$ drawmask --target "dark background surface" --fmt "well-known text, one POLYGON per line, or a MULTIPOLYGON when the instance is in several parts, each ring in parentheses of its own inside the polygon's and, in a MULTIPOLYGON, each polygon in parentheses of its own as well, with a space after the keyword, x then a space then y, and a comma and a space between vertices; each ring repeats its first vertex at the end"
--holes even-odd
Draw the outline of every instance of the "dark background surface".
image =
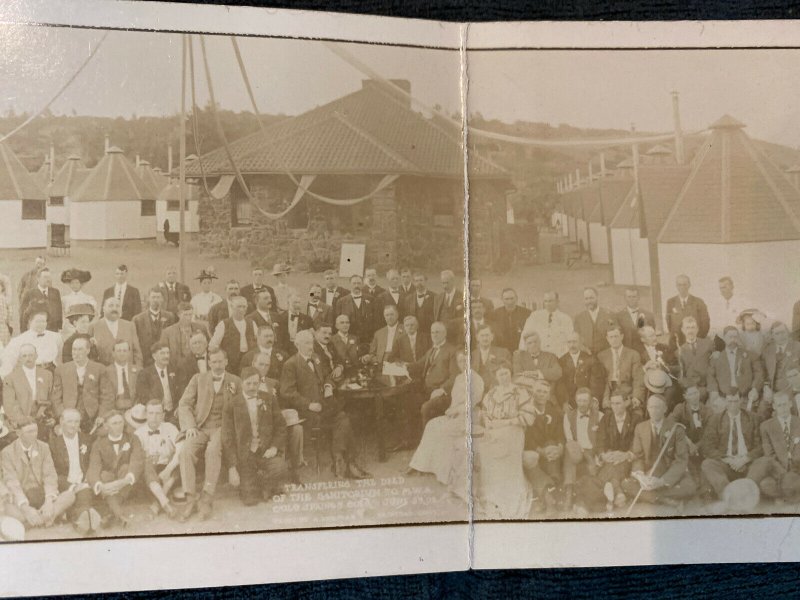
MULTIPOLYGON (((506 570, 322 581, 274 585, 234 587, 191 591, 146 592, 114 595, 120 598, 173 598, 180 600, 215 598, 236 600, 253 597, 285 599, 375 598, 381 600, 416 598, 426 599, 499 598, 562 598, 629 597, 694 598, 720 596, 728 598, 797 597, 800 592, 800 570, 796 564, 735 564, 585 569, 506 570)), ((662 0, 658 1, 560 0, 461 0, 342 0, 246 1, 227 0, 226 4, 318 10, 455 21, 539 20, 679 20, 716 19, 785 19, 800 14, 800 3, 783 1, 662 0)))

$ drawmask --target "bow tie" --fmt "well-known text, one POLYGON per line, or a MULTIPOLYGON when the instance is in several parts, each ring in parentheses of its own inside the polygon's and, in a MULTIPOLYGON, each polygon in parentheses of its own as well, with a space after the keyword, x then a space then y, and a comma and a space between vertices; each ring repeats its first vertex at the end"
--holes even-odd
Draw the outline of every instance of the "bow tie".
POLYGON ((417 293, 417 298, 423 298, 427 295, 425 293, 419 294, 421 293, 417 293))
POLYGON ((157 430, 148 430, 148 435, 150 436, 155 435, 159 435, 161 431, 157 430))
POLYGON ((45 333, 40 333, 35 337, 44 337, 45 335, 45 333))
POLYGON ((582 419, 586 418, 587 420, 589 417, 588 413, 586 414, 579 414, 578 417, 582 419))
POLYGON ((199 355, 195 356, 196 360, 204 360, 206 358, 205 355, 199 355))
POLYGON ((351 294, 353 299, 361 299, 362 297, 362 295, 359 295, 351 294))
POLYGON ((223 380, 224 376, 218 376, 220 377, 212 376, 212 381, 215 382, 220 382, 223 380))
POLYGON ((252 401, 250 400, 257 401, 260 399, 256 396, 245 396, 245 399, 248 401, 252 401))

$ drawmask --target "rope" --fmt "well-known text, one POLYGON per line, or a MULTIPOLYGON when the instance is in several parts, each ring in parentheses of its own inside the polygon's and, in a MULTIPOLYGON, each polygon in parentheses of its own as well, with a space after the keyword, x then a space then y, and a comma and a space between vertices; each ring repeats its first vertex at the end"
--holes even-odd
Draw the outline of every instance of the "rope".
POLYGON ((33 114, 11 131, 0 138, 0 143, 4 142, 20 131, 47 110, 75 80, 96 54, 110 32, 105 32, 97 44, 77 70, 59 89, 56 93, 40 110, 33 114))
MULTIPOLYGON (((528 138, 490 131, 470 126, 469 131, 470 135, 501 141, 524 145, 544 147, 593 147, 598 148, 632 144, 637 143, 650 143, 670 140, 675 138, 675 133, 666 133, 647 136, 637 136, 614 138, 589 138, 574 140, 555 140, 528 138)), ((377 81, 394 92, 402 95, 426 111, 433 113, 460 130, 462 124, 442 110, 437 109, 424 103, 382 76, 341 47, 330 42, 323 42, 328 49, 363 74, 377 81)), ((708 131, 704 129, 685 134, 684 137, 694 136, 708 131)))

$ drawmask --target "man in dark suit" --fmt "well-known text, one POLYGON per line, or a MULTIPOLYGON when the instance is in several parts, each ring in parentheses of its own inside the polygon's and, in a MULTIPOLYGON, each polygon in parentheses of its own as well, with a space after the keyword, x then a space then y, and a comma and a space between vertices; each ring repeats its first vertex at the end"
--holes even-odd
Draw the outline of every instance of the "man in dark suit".
POLYGON ((93 431, 102 424, 104 418, 99 414, 100 402, 100 390, 102 375, 104 369, 103 365, 89 360, 89 341, 84 338, 77 338, 73 343, 73 361, 57 366, 54 373, 52 398, 54 413, 57 419, 65 408, 77 409, 81 415, 81 430, 87 433, 93 431))
POLYGON ((314 323, 323 322, 327 323, 333 326, 333 312, 332 307, 322 302, 321 298, 322 294, 322 287, 318 284, 314 283, 309 286, 309 296, 305 308, 305 313, 311 318, 314 323))
POLYGON ((482 295, 482 281, 477 278, 469 280, 470 301, 471 305, 477 300, 481 301, 485 309, 487 315, 492 313, 494 309, 494 304, 490 299, 482 295))
POLYGON ((108 434, 98 438, 92 446, 89 465, 86 479, 94 492, 103 501, 98 507, 105 514, 105 519, 115 519, 125 527, 131 520, 123 511, 124 504, 130 495, 135 484, 142 478, 144 467, 144 453, 139 440, 133 433, 125 431, 125 422, 122 413, 114 411, 107 416, 106 423, 108 434))
MULTIPOLYGON (((178 520, 185 521, 196 508, 201 520, 207 520, 212 514, 214 497, 222 466, 222 426, 225 406, 240 392, 241 382, 238 377, 227 372, 227 358, 223 349, 209 352, 209 370, 192 377, 179 402, 178 413, 181 431, 186 435, 180 459, 181 483, 187 495, 187 505, 178 520), (201 453, 204 457, 205 474, 202 492, 198 498, 196 480, 196 469, 201 453)), ((229 472, 229 480, 235 484, 237 477, 229 472)))
POLYGON ((414 292, 405 296, 401 301, 401 307, 400 312, 405 316, 411 315, 416 317, 418 322, 420 331, 428 333, 434 320, 433 315, 435 295, 427 289, 427 277, 422 273, 416 273, 413 278, 414 282, 414 292))
POLYGON ((24 273, 20 280, 17 291, 20 310, 19 314, 23 316, 25 312, 24 308, 23 301, 28 291, 37 285, 38 274, 40 270, 46 267, 46 257, 41 255, 40 255, 35 258, 34 268, 24 273))
POLYGON ((437 321, 432 324, 431 329, 432 347, 416 362, 408 366, 409 372, 412 378, 420 382, 425 400, 420 409, 422 432, 431 419, 444 414, 450 403, 450 394, 458 369, 456 361, 456 348, 447 342, 447 330, 445 324, 437 321))
POLYGON ((525 437, 522 461, 525 475, 533 488, 534 508, 538 513, 544 509, 551 510, 555 508, 557 487, 562 479, 562 463, 565 440, 563 417, 560 411, 549 402, 552 392, 550 384, 544 379, 531 379, 526 377, 526 385, 530 385, 533 391, 532 396, 535 414, 533 424, 525 429, 525 437))
POLYGON ((678 291, 678 295, 668 298, 666 306, 666 315, 667 325, 670 336, 670 346, 679 348, 686 340, 682 328, 684 317, 693 317, 697 323, 698 329, 698 337, 705 338, 709 332, 710 324, 710 319, 707 307, 703 300, 688 293, 691 285, 689 278, 685 275, 679 275, 676 279, 676 287, 678 291))
POLYGON ((314 328, 314 322, 312 318, 303 312, 303 301, 299 296, 293 295, 288 298, 288 310, 280 314, 277 321, 278 325, 275 330, 277 345, 287 354, 292 355, 296 350, 294 340, 298 332, 314 328))
POLYGON ((67 516, 79 533, 86 535, 100 528, 100 516, 94 507, 94 495, 86 477, 88 471, 92 438, 80 430, 81 414, 75 408, 67 408, 61 413, 59 434, 54 433, 50 434, 49 445, 54 465, 58 478, 58 492, 65 492, 71 489, 76 500, 67 512, 67 516))
POLYGON ((352 275, 350 279, 352 293, 339 299, 336 310, 337 317, 341 315, 347 315, 350 321, 350 333, 357 337, 360 345, 367 349, 378 324, 375 309, 376 303, 362 292, 363 280, 359 275, 352 275))
POLYGON ((689 458, 689 471, 698 487, 707 485, 701 475, 701 466, 703 458, 700 452, 700 443, 707 425, 713 413, 710 407, 701 402, 700 390, 696 386, 692 386, 683 391, 683 400, 676 405, 670 414, 672 419, 685 427, 686 441, 689 458))
POLYGON ((268 376, 273 379, 278 380, 280 377, 280 372, 284 363, 289 356, 283 349, 276 346, 274 330, 268 324, 259 328, 256 338, 256 345, 247 353, 242 357, 240 366, 243 368, 248 366, 252 366, 256 356, 260 354, 266 355, 269 362, 269 369, 268 376))
POLYGON ((377 283, 377 270, 374 268, 366 268, 364 274, 364 285, 362 288, 362 294, 373 302, 377 304, 379 298, 386 290, 377 283))
POLYGON ((598 305, 598 293, 595 287, 585 287, 583 294, 585 310, 577 314, 573 320, 574 330, 579 334, 583 350, 593 355, 597 354, 608 347, 608 342, 606 338, 606 333, 611 326, 617 325, 614 315, 608 310, 598 305))
POLYGON ((163 292, 158 286, 149 291, 148 298, 148 309, 134 317, 133 321, 140 347, 143 351, 143 365, 147 366, 153 362, 147 351, 155 342, 160 341, 163 330, 177 322, 177 318, 174 313, 162 310, 164 302, 163 292))
POLYGON ((52 287, 52 274, 46 266, 40 270, 37 276, 37 284, 27 292, 20 307, 20 317, 23 322, 27 322, 28 313, 34 306, 40 308, 46 308, 48 316, 47 325, 47 329, 56 332, 60 332, 62 325, 62 305, 60 292, 56 288, 52 287))
POLYGON ((430 335, 419 330, 419 324, 416 318, 412 315, 407 315, 403 320, 403 326, 405 335, 399 341, 396 356, 401 362, 410 363, 414 363, 426 353, 431 345, 430 335))
MULTIPOLYGON (((471 300, 469 321, 470 331, 471 348, 474 350, 477 346, 477 335, 479 330, 486 326, 491 326, 493 335, 494 333, 494 326, 487 320, 484 299, 476 298, 477 299, 471 300)), ((497 338, 495 334, 493 338, 497 338)), ((511 354, 509 350, 509 358, 511 354)))
POLYGON ((464 312, 463 291, 456 288, 456 278, 454 273, 449 270, 441 271, 440 279, 443 291, 434 297, 433 320, 445 323, 448 330, 448 342, 459 345, 464 338, 464 312))
POLYGON ((401 292, 405 295, 412 295, 415 291, 413 280, 413 275, 411 269, 406 267, 402 267, 399 271, 400 275, 400 282, 401 292))
POLYGON ((784 499, 788 502, 796 502, 800 497, 800 442, 800 417, 791 414, 791 400, 786 392, 778 392, 773 399, 773 417, 761 423, 760 428, 763 455, 755 460, 749 470, 748 477, 758 483, 762 493, 769 498, 784 499))
POLYGON ((128 284, 128 267, 124 264, 117 267, 115 274, 116 284, 104 290, 103 299, 104 308, 106 299, 113 297, 117 299, 120 304, 121 309, 121 318, 127 321, 131 321, 134 317, 142 311, 141 300, 140 294, 138 289, 128 284))
POLYGON ((255 309, 246 315, 246 319, 252 323, 257 330, 264 326, 269 326, 275 329, 277 328, 280 314, 275 308, 275 304, 271 294, 268 290, 262 290, 255 295, 255 309))
POLYGON ((761 419, 769 418, 772 410, 771 404, 774 393, 791 389, 786 375, 793 370, 800 370, 800 342, 791 338, 787 325, 777 320, 770 327, 771 340, 764 348, 761 355, 762 371, 764 375, 763 396, 762 400, 759 404, 758 413, 761 419))
POLYGON ((593 398, 599 402, 603 397, 604 389, 604 376, 603 369, 597 358, 581 349, 581 338, 577 332, 573 332, 567 336, 568 352, 558 360, 561 367, 562 373, 556 384, 556 396, 560 407, 565 411, 567 407, 575 407, 575 393, 580 388, 589 388, 593 398))
POLYGON ((136 403, 146 405, 152 400, 158 400, 163 405, 166 420, 172 423, 176 422, 176 410, 180 396, 177 372, 170 367, 170 352, 167 343, 155 342, 149 350, 152 357, 152 363, 148 366, 143 368, 137 379, 136 394, 136 403))
POLYGON ((520 336, 531 311, 524 307, 517 304, 518 298, 516 292, 511 288, 505 288, 501 295, 503 306, 498 307, 493 311, 490 319, 497 339, 496 343, 513 353, 519 348, 520 336))
POLYGON ((177 311, 178 321, 162 330, 160 341, 166 343, 170 350, 171 367, 176 368, 182 359, 192 354, 189 344, 191 337, 197 333, 201 333, 205 334, 206 330, 205 326, 193 321, 193 308, 191 304, 187 302, 182 302, 178 304, 177 311))
POLYGON ((178 281, 178 270, 173 266, 168 266, 165 272, 165 280, 158 283, 157 288, 161 290, 163 298, 163 307, 166 312, 177 313, 179 304, 183 302, 190 303, 192 296, 190 288, 185 284, 178 281))
POLYGON ((260 293, 264 292, 268 293, 272 302, 272 306, 277 306, 277 301, 274 290, 272 287, 264 283, 264 270, 260 267, 254 267, 251 274, 252 282, 242 287, 239 293, 247 300, 250 311, 254 310, 257 304, 257 300, 260 293))
POLYGON ((598 353, 597 358, 604 371, 604 395, 601 401, 601 407, 606 408, 611 393, 619 389, 626 390, 632 400, 632 408, 643 412, 645 396, 645 388, 640 355, 635 351, 624 346, 621 329, 616 324, 608 329, 607 334, 608 348, 598 353))
POLYGON ((720 395, 737 394, 741 397, 748 407, 753 408, 759 397, 763 384, 763 377, 759 360, 750 353, 740 347, 739 331, 733 326, 726 326, 722 333, 725 347, 716 357, 711 359, 707 376, 707 387, 713 405, 720 395))
POLYGON ((761 456, 763 452, 757 417, 741 409, 741 398, 737 392, 725 396, 726 411, 712 415, 709 421, 700 444, 700 452, 705 459, 701 465, 701 471, 719 498, 729 482, 746 476, 752 461, 761 456))
POLYGON ((511 355, 509 351, 504 348, 493 345, 494 338, 492 330, 488 324, 484 323, 478 330, 476 334, 476 348, 473 350, 471 358, 472 363, 471 368, 482 378, 484 385, 484 389, 488 391, 497 384, 495 373, 501 364, 511 369, 511 355))
POLYGON ((336 333, 332 336, 331 343, 344 369, 345 376, 353 376, 362 364, 361 359, 363 355, 360 350, 360 345, 357 337, 349 333, 350 325, 350 321, 348 315, 340 315, 335 319, 336 333))
POLYGON ((562 376, 562 370, 557 357, 552 353, 541 350, 541 338, 536 331, 530 330, 524 335, 525 350, 516 350, 512 357, 512 367, 514 375, 522 375, 536 379, 542 379, 548 382, 551 391, 555 392, 555 385, 562 376))
POLYGON ((211 307, 208 318, 209 330, 212 334, 214 332, 218 323, 227 318, 232 314, 232 302, 235 297, 240 296, 239 289, 239 283, 235 280, 231 280, 227 282, 225 290, 225 298, 220 302, 211 307))
POLYGON ((388 284, 388 288, 378 296, 377 303, 382 314, 384 308, 388 305, 392 305, 398 308, 401 317, 406 315, 402 315, 401 303, 405 295, 401 288, 401 281, 399 272, 395 269, 391 269, 387 272, 386 277, 388 284))
POLYGON ((691 386, 697 386, 700 390, 703 401, 707 398, 707 379, 711 356, 714 351, 714 342, 709 339, 698 338, 698 322, 692 317, 685 317, 682 327, 682 333, 686 341, 678 348, 679 375, 679 383, 685 389, 691 386))
POLYGON ((113 410, 124 411, 132 407, 137 396, 136 391, 140 368, 132 362, 130 349, 128 341, 122 340, 115 344, 113 353, 114 359, 112 363, 105 367, 101 376, 100 391, 100 416, 104 418, 113 410))
POLYGON ((330 324, 323 322, 318 322, 313 331, 315 340, 313 348, 314 354, 320 358, 323 370, 324 379, 332 381, 337 386, 342 379, 344 371, 344 366, 338 354, 335 350, 332 343, 332 328, 330 324))
POLYGON ((295 339, 297 351, 284 365, 281 375, 279 394, 285 408, 294 408, 305 421, 307 439, 310 432, 322 429, 330 431, 333 457, 333 472, 335 477, 340 478, 348 477, 360 480, 371 476, 356 463, 356 443, 348 415, 344 410, 341 400, 334 395, 332 381, 326 380, 321 358, 314 354, 314 333, 306 330, 298 333, 295 339))
POLYGON ((688 451, 684 429, 666 415, 667 407, 665 399, 661 395, 654 394, 647 399, 647 411, 649 419, 638 424, 635 429, 632 449, 633 459, 631 470, 631 476, 622 482, 622 489, 628 497, 634 497, 642 490, 640 497, 642 502, 676 504, 690 497, 696 492, 696 485, 688 470, 688 451))
POLYGON ((242 503, 247 506, 251 506, 280 492, 288 473, 285 457, 287 435, 285 422, 275 393, 258 392, 261 383, 258 371, 252 367, 245 367, 242 371, 242 389, 224 407, 222 430, 222 440, 231 469, 239 476, 239 492, 242 503))
POLYGON ((323 275, 324 279, 324 285, 321 299, 326 305, 331 306, 335 313, 336 310, 336 305, 339 299, 351 293, 350 291, 343 287, 338 285, 337 282, 338 275, 336 271, 330 269, 325 271, 323 275))
POLYGON ((639 333, 642 327, 647 326, 655 328, 655 321, 653 313, 640 308, 640 294, 637 288, 632 287, 625 290, 625 300, 626 306, 616 314, 616 321, 621 327, 623 334, 623 343, 625 346, 641 352, 641 342, 639 333))

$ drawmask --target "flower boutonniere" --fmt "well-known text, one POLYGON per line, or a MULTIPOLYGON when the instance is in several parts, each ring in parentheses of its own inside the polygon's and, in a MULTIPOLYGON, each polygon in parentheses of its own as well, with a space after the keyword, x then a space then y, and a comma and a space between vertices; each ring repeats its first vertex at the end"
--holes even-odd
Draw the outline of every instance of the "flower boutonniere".
POLYGON ((44 381, 42 377, 38 377, 37 380, 38 383, 44 383, 44 381))
POLYGON ((355 345, 355 340, 351 338, 348 343, 351 345, 355 345))
POLYGON ((34 458, 38 456, 39 454, 38 450, 37 450, 34 448, 31 452, 31 458, 34 458))
POLYGON ((231 394, 234 394, 236 390, 236 387, 234 383, 233 382, 229 382, 226 387, 227 391, 231 394))
POLYGON ((129 442, 125 442, 122 447, 121 450, 123 452, 129 451, 131 447, 129 442))
POLYGON ((173 378, 177 375, 176 374, 175 372, 171 372, 169 373, 168 374, 169 378, 173 378))
POLYGON ((283 361, 284 359, 283 355, 281 353, 277 352, 276 351, 275 356, 278 361, 283 361))
POLYGON ((95 380, 95 376, 93 374, 89 374, 88 377, 90 381, 94 381, 95 380))
POLYGON ((579 367, 580 366, 584 363, 583 359, 579 359, 577 363, 579 367))
POLYGON ((86 444, 81 444, 79 448, 80 454, 84 455, 86 454, 88 449, 86 444))
POLYGON ((321 362, 319 358, 315 356, 314 359, 315 364, 319 365, 321 362))
POLYGON ((599 425, 593 425, 595 426, 591 427, 591 431, 596 432, 599 430, 599 425))
POLYGON ((552 416, 548 414, 545 415, 546 419, 546 424, 549 425, 552 423, 552 416))
POLYGON ((677 306, 673 306, 672 312, 676 314, 678 313, 678 309, 677 306))

